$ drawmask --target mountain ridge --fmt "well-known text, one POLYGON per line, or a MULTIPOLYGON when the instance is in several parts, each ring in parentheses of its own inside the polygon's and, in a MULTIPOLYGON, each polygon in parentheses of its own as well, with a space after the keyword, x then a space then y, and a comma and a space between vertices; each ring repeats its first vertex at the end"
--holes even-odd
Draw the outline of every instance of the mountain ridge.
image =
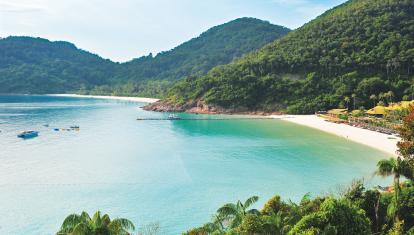
POLYGON ((251 53, 232 63, 214 68, 205 76, 189 78, 178 83, 168 92, 167 99, 146 109, 152 110, 220 112, 224 110, 231 112, 257 111, 270 112, 281 111, 291 113, 312 113, 319 110, 350 105, 343 100, 355 95, 355 99, 351 99, 351 106, 360 107, 369 107, 372 103, 370 97, 374 95, 384 101, 384 94, 391 91, 395 99, 402 99, 413 95, 414 26, 414 2, 407 0, 390 0, 386 1, 364 0, 351 0, 329 10, 296 30, 256 51, 251 53))
POLYGON ((263 45, 287 33, 289 29, 281 26, 273 25, 268 22, 252 18, 240 18, 214 27, 194 38, 168 51, 159 53, 155 56, 145 56, 123 63, 114 62, 82 49, 77 48, 73 43, 62 41, 50 41, 46 39, 24 36, 11 36, 0 40, 0 93, 72 93, 110 95, 137 95, 158 96, 176 81, 192 74, 204 74, 211 68, 219 64, 231 62, 233 59, 251 51, 258 49, 263 45))

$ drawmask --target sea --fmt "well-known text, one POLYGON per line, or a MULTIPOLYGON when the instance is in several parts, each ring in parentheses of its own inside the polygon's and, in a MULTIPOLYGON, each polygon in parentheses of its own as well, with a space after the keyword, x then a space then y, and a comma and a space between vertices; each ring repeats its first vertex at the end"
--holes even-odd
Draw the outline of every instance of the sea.
POLYGON ((208 222, 221 205, 257 195, 260 199, 253 207, 260 209, 268 198, 279 194, 283 199, 298 202, 307 192, 312 196, 340 195, 354 180, 362 179, 369 188, 390 180, 373 177, 378 160, 390 157, 385 153, 331 134, 277 119, 267 120, 246 119, 242 116, 177 114, 181 118, 190 120, 167 120, 169 114, 141 110, 145 103, 100 99, 48 96, 2 95, 0 101, 0 234, 56 234, 67 215, 84 211, 92 215, 97 210, 116 218, 127 218, 136 225, 136 233, 149 227, 159 227, 159 234, 179 234, 191 228, 208 222), (25 129, 39 131, 39 136, 31 139, 21 139, 16 136, 25 129), (161 119, 157 120, 136 120, 141 119, 161 119), (70 126, 80 126, 71 130, 70 126))

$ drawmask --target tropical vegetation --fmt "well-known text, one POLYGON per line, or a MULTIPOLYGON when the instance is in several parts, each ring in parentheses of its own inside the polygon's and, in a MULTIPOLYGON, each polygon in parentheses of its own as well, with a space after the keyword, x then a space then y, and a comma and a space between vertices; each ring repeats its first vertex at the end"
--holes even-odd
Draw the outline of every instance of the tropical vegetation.
POLYGON ((373 107, 377 102, 390 103, 396 100, 408 99, 414 95, 414 2, 410 0, 351 0, 330 10, 284 37, 227 65, 219 66, 213 69, 205 76, 191 76, 179 82, 170 90, 164 104, 180 105, 188 109, 196 106, 205 105, 239 111, 247 110, 254 111, 258 110, 270 112, 283 111, 290 113, 311 113, 341 106, 355 109, 373 107))
POLYGON ((135 230, 135 227, 133 223, 127 219, 122 218, 118 218, 111 220, 108 214, 101 215, 101 211, 97 211, 91 218, 88 213, 84 212, 80 214, 72 214, 66 217, 62 224, 60 229, 57 233, 57 235, 129 235, 131 231, 135 230))
POLYGON ((71 43, 58 41, 54 42, 45 39, 26 37, 9 37, 0 39, 0 93, 29 93, 33 94, 56 93, 71 93, 110 95, 137 95, 153 97, 158 97, 177 80, 190 75, 203 75, 212 68, 218 65, 230 63, 235 59, 260 48, 266 44, 287 34, 290 30, 284 27, 271 24, 267 22, 252 18, 242 18, 211 28, 196 38, 190 40, 169 51, 159 53, 155 56, 151 55, 141 57, 125 63, 115 63, 111 61, 77 48, 71 43))

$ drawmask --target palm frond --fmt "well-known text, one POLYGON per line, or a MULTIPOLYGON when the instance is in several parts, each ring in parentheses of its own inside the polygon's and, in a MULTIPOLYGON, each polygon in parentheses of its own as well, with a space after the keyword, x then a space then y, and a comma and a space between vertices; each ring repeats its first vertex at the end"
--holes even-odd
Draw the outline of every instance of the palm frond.
POLYGON ((243 220, 242 215, 239 214, 235 216, 231 222, 230 225, 231 228, 235 228, 239 226, 242 222, 243 220))
POLYGON ((395 210, 397 210, 396 201, 394 197, 393 199, 389 205, 388 206, 387 211, 387 215, 392 218, 393 217, 394 217, 397 211, 395 210))
POLYGON ((102 222, 102 224, 106 226, 108 226, 111 222, 111 220, 108 214, 104 214, 106 215, 102 216, 102 220, 101 218, 102 222))
POLYGON ((376 173, 377 175, 384 176, 388 176, 392 175, 396 165, 396 163, 395 159, 391 158, 389 159, 387 161, 387 159, 379 161, 377 164, 378 169, 376 173))
POLYGON ((247 214, 251 214, 260 215, 260 211, 256 209, 252 209, 248 211, 247 210, 247 214))
POLYGON ((87 212, 83 211, 80 216, 86 220, 91 220, 91 218, 89 214, 87 212))
POLYGON ((80 223, 76 225, 71 234, 72 235, 87 235, 92 234, 92 232, 89 226, 85 223, 80 223))
POLYGON ((237 206, 236 205, 232 203, 227 203, 229 204, 226 204, 217 210, 217 213, 221 215, 222 216, 228 217, 229 216, 234 216, 238 214, 237 206))
POLYGON ((311 199, 311 195, 309 192, 307 193, 303 196, 301 200, 301 204, 306 203, 304 202, 309 202, 311 199))
POLYGON ((67 233, 71 232, 75 228, 77 224, 84 222, 84 218, 80 215, 76 214, 72 214, 68 216, 67 216, 63 222, 61 226, 61 228, 59 232, 57 233, 67 233))
POLYGON ((100 211, 96 211, 92 218, 92 222, 93 221, 101 220, 101 212, 100 211))
POLYGON ((255 196, 251 197, 246 200, 244 204, 244 208, 246 209, 248 208, 259 200, 259 197, 258 196, 255 196))
POLYGON ((111 221, 111 222, 108 226, 108 228, 116 228, 120 230, 133 231, 135 230, 135 226, 134 225, 130 220, 122 218, 118 218, 111 221))

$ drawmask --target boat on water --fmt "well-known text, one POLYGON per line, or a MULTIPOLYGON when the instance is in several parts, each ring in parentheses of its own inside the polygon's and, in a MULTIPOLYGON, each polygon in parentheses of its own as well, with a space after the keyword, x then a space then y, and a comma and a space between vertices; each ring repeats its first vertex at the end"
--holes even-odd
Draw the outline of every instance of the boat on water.
POLYGON ((169 120, 181 120, 181 118, 174 114, 170 114, 168 117, 169 120))
POLYGON ((38 131, 24 131, 17 135, 18 138, 22 138, 25 139, 37 137, 39 133, 38 131))

